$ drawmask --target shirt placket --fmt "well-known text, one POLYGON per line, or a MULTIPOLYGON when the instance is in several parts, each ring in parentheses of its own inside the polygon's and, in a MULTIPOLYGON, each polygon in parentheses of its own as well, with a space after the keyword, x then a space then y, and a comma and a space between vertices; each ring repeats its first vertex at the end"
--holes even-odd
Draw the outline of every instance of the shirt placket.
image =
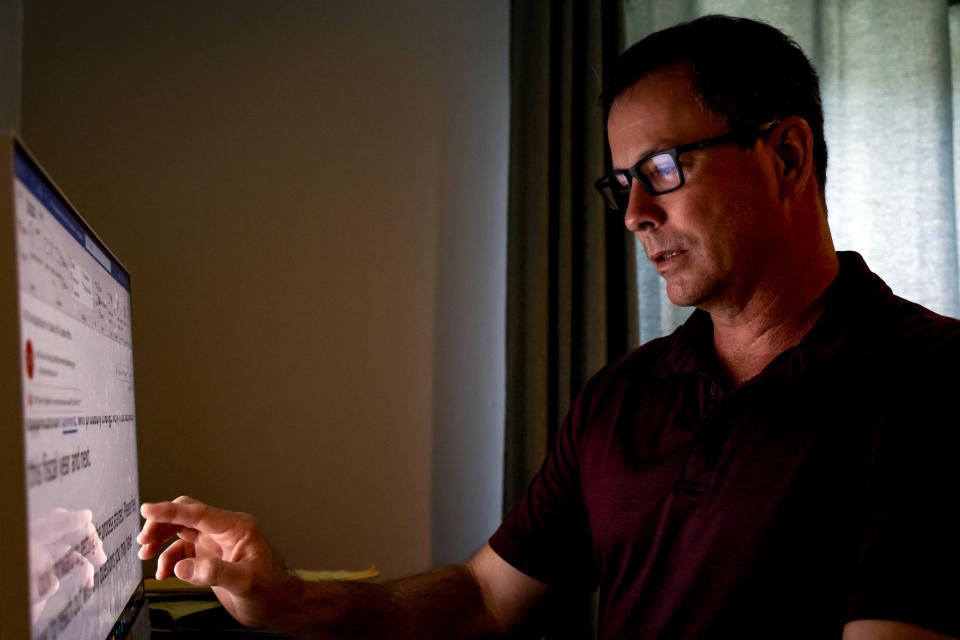
POLYGON ((721 386, 715 379, 706 378, 700 382, 705 386, 706 393, 702 394, 701 411, 702 418, 694 434, 689 452, 678 480, 675 485, 676 490, 691 493, 705 493, 709 490, 714 472, 721 455, 724 443, 729 433, 728 412, 723 410, 726 395, 721 386))

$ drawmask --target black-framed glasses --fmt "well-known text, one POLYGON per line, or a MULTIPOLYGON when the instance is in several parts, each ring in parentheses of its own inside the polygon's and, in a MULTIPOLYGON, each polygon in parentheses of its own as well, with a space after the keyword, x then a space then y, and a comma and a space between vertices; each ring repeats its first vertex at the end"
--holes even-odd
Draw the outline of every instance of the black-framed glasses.
POLYGON ((627 208, 633 179, 637 180, 650 195, 656 196, 668 193, 680 188, 686 182, 678 158, 683 153, 721 144, 736 143, 746 148, 752 147, 759 138, 773 130, 781 121, 773 121, 752 130, 742 131, 733 131, 717 136, 672 148, 654 152, 645 156, 629 169, 616 170, 599 179, 594 185, 604 199, 608 207, 616 211, 621 211, 627 208))

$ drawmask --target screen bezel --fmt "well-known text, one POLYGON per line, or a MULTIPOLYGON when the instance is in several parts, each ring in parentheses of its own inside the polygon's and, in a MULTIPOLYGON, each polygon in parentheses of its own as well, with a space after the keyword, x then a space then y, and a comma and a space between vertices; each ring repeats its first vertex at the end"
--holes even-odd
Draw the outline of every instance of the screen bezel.
MULTIPOLYGON (((3 525, 0 529, 0 545, 7 549, 22 549, 22 554, 10 554, 0 578, 0 636, 29 638, 33 628, 30 619, 28 550, 27 494, 26 483, 22 376, 18 374, 14 385, 9 385, 7 397, 0 398, 0 425, 20 425, 19 429, 0 429, 0 449, 4 452, 0 461, 0 487, 10 487, 0 504, 10 506, 3 509, 3 525), (21 491, 11 490, 19 486, 21 491)), ((15 155, 19 152, 80 225, 84 232, 124 275, 132 307, 132 285, 128 269, 105 244, 58 187, 27 147, 10 131, 0 135, 3 156, 0 160, 0 175, 7 176, 0 188, 0 215, 8 221, 0 224, 0 252, 5 252, 10 259, 5 267, 0 267, 0 308, 19 309, 18 257, 15 228, 15 155)), ((0 314, 0 366, 9 371, 21 371, 19 313, 0 314)), ((119 616, 107 638, 125 637, 126 629, 146 602, 142 576, 119 616)))
MULTIPOLYGON (((0 370, 16 372, 13 384, 0 386, 4 394, 0 401, 0 425, 19 425, 21 428, 1 428, 0 434, 0 487, 8 488, 2 498, 0 510, 4 524, 0 529, 0 547, 7 549, 20 549, 20 553, 8 553, 4 571, 0 572, 0 636, 22 638, 29 638, 31 631, 29 592, 26 481, 24 454, 24 420, 22 403, 23 395, 20 367, 20 338, 19 313, 0 313, 0 370)), ((0 138, 0 175, 7 176, 0 184, 0 252, 4 257, 0 267, 0 308, 19 309, 18 258, 16 245, 14 185, 14 156, 17 143, 13 135, 6 131, 0 138)))

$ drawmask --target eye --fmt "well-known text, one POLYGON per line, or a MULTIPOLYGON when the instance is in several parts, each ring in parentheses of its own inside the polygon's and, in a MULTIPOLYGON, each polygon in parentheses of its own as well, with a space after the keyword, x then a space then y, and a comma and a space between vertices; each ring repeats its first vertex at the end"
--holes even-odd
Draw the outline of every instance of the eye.
POLYGON ((658 177, 663 178, 671 178, 677 173, 677 166, 672 156, 665 154, 661 154, 652 157, 649 162, 651 166, 651 171, 648 175, 652 178, 658 177))
POLYGON ((680 171, 672 154, 668 153, 660 153, 649 158, 643 163, 641 170, 653 193, 669 191, 677 187, 682 182, 680 171))

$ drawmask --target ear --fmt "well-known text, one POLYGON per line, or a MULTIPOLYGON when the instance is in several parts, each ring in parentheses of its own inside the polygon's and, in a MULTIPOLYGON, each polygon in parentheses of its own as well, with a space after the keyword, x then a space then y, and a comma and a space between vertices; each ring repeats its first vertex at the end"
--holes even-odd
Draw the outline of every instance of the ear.
POLYGON ((782 120, 780 125, 772 133, 770 140, 775 156, 780 199, 783 201, 795 198, 808 187, 814 187, 813 136, 809 125, 803 118, 796 116, 788 116, 782 120))

